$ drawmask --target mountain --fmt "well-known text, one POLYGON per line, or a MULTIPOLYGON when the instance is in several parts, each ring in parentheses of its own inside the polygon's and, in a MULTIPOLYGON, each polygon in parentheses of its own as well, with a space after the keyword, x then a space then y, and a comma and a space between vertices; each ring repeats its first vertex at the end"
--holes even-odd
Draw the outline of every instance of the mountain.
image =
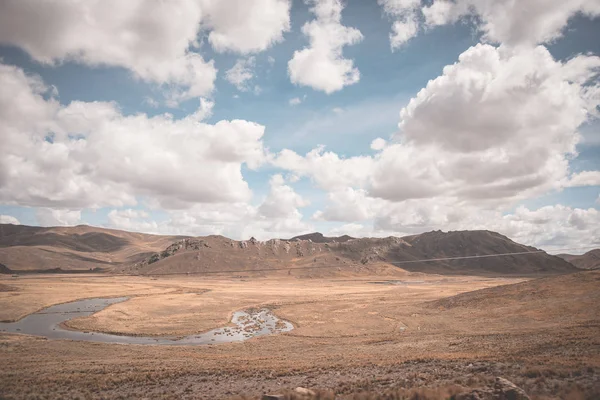
POLYGON ((355 238, 345 235, 338 237, 327 237, 322 234, 323 233, 315 232, 314 233, 306 234, 294 237, 288 240, 289 241, 309 240, 315 243, 323 243, 344 242, 355 238))
POLYGON ((123 268, 121 272, 149 274, 190 273, 206 273, 229 272, 243 275, 252 272, 264 274, 270 273, 317 277, 361 273, 395 274, 408 271, 443 274, 513 275, 549 275, 576 272, 580 270, 559 257, 553 256, 535 248, 519 244, 500 234, 488 231, 469 231, 447 232, 436 231, 400 238, 396 237, 378 238, 328 238, 318 233, 300 236, 288 240, 274 239, 262 242, 254 239, 246 241, 236 241, 220 236, 184 239, 132 266, 123 268), (469 258, 474 255, 486 255, 482 258, 469 258), (532 254, 503 255, 507 253, 526 253, 532 254))
POLYGON ((447 232, 437 231, 403 237, 371 238, 353 238, 349 236, 329 237, 316 233, 298 236, 288 240, 276 239, 261 241, 254 239, 238 241, 215 235, 203 237, 165 236, 136 233, 86 226, 46 228, 6 224, 0 226, 0 263, 12 271, 41 270, 49 272, 101 270, 119 273, 147 274, 214 273, 225 272, 238 275, 275 274, 312 277, 341 276, 357 274, 401 274, 407 271, 443 274, 514 275, 546 275, 570 273, 580 270, 561 258, 553 256, 532 247, 519 244, 500 234, 488 231, 465 231, 447 232), (487 255, 482 258, 469 258, 474 255, 487 255), (506 253, 525 253, 532 254, 502 255, 506 253))
POLYGON ((581 269, 600 269, 600 249, 594 249, 582 255, 559 254, 558 256, 562 258, 581 269))
POLYGON ((53 270, 57 271, 88 270, 97 268, 106 269, 111 269, 118 265, 135 263, 165 248, 173 242, 184 238, 179 236, 162 236, 128 232, 88 226, 62 227, 37 227, 7 224, 0 224, 0 262, 12 271, 53 270))

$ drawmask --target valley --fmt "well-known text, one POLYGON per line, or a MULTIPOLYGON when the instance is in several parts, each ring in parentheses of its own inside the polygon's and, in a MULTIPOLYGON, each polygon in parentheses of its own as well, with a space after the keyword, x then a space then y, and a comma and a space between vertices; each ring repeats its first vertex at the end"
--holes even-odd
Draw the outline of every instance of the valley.
MULTIPOLYGON (((86 242, 91 248, 81 249, 80 238, 62 230, 63 240, 22 243, 22 239, 0 238, 0 254, 14 246, 22 248, 50 246, 58 257, 68 260, 67 247, 100 258, 115 253, 122 260, 101 273, 22 273, 24 265, 10 264, 10 274, 0 274, 0 321, 11 322, 53 306, 84 299, 123 299, 87 315, 76 314, 59 327, 88 335, 116 335, 140 343, 156 338, 156 344, 122 344, 71 339, 57 339, 0 330, 0 356, 8 368, 0 369, 1 398, 24 399, 43 393, 46 399, 72 398, 259 399, 268 394, 297 399, 447 398, 453 395, 492 391, 497 377, 506 378, 526 391, 532 399, 593 398, 599 397, 600 345, 597 333, 600 326, 600 271, 578 269, 562 259, 522 245, 489 231, 432 232, 412 237, 375 239, 327 238, 319 234, 287 240, 235 241, 217 236, 195 238, 140 236, 135 242, 125 233, 113 234, 128 242, 102 250, 95 241, 86 242), (237 342, 170 345, 168 341, 201 335, 219 328, 228 335, 236 326, 238 311, 268 310, 277 318, 294 326, 290 331, 279 331, 237 342), (529 254, 476 259, 399 263, 424 258, 447 258, 471 255, 476 247, 493 254, 533 251, 529 254), (303 394, 296 391, 297 386, 310 391, 303 394)), ((100 228, 76 227, 76 235, 100 228)))

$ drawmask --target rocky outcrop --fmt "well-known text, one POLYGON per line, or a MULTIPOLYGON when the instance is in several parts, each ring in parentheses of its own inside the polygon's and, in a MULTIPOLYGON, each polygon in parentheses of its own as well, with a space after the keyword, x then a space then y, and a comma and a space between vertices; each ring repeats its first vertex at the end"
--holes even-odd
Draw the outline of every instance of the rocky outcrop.
POLYGON ((176 242, 169 246, 163 251, 159 253, 156 253, 146 260, 138 264, 141 265, 152 264, 158 261, 171 256, 181 251, 188 250, 199 250, 204 247, 211 247, 206 241, 199 239, 189 238, 176 242))
POLYGON ((457 400, 530 400, 530 398, 525 391, 506 379, 501 377, 497 377, 493 389, 491 388, 476 389, 466 393, 462 393, 454 396, 450 399, 457 400))

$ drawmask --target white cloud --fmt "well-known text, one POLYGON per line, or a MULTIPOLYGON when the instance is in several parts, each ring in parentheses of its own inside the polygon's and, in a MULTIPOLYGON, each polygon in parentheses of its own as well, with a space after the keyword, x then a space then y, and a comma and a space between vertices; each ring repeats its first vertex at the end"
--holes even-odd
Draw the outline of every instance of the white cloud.
POLYGON ((600 3, 596 0, 568 0, 554 1, 536 0, 524 1, 502 0, 435 0, 431 6, 422 7, 427 24, 431 26, 453 23, 464 17, 475 16, 479 19, 479 28, 484 34, 484 38, 489 41, 513 46, 518 45, 532 45, 549 42, 561 36, 564 28, 570 18, 579 13, 593 17, 600 15, 600 3))
POLYGON ((79 210, 58 209, 42 208, 38 208, 35 213, 37 221, 40 226, 73 226, 81 223, 81 211, 79 210))
POLYGON ((385 139, 381 138, 377 138, 373 140, 370 146, 372 150, 378 151, 382 150, 386 147, 387 143, 385 139))
POLYGON ((194 97, 205 96, 212 92, 217 71, 212 61, 206 62, 200 54, 190 51, 189 47, 196 42, 203 13, 197 1, 185 0, 165 3, 146 0, 126 1, 111 1, 109 5, 104 1, 66 2, 46 2, 42 4, 30 0, 20 1, 8 1, 0 2, 0 42, 21 47, 36 61, 46 64, 53 64, 71 60, 92 66, 105 65, 127 68, 144 81, 175 86, 176 96, 181 100, 194 97))
POLYGON ((203 25, 212 31, 208 34, 208 40, 214 49, 219 52, 230 51, 244 54, 263 51, 275 44, 283 41, 283 33, 290 30, 290 0, 255 0, 251 1, 245 0, 200 0, 199 2, 206 15, 203 25))
POLYGON ((202 55, 194 50, 200 47, 199 36, 200 30, 207 30, 209 43, 218 51, 232 51, 244 54, 262 51, 283 40, 283 33, 290 29, 289 13, 291 4, 289 0, 177 0, 166 2, 147 0, 115 1, 93 0, 81 2, 46 2, 42 4, 31 0, 0 2, 0 43, 21 47, 36 61, 49 65, 70 61, 92 66, 110 66, 126 68, 141 80, 165 86, 170 105, 192 98, 211 95, 217 72, 213 61, 205 61, 202 55))
POLYGON ((159 108, 157 107, 161 104, 158 101, 151 97, 147 96, 144 99, 144 104, 145 104, 153 108, 159 108))
POLYGON ((311 0, 307 3, 312 5, 311 12, 316 15, 316 19, 308 22, 302 27, 303 34, 309 38, 309 47, 294 52, 293 58, 288 62, 288 70, 292 84, 309 86, 316 90, 321 90, 328 94, 341 90, 343 87, 357 83, 360 78, 359 70, 355 67, 352 60, 344 58, 342 52, 344 46, 358 43, 363 37, 359 30, 341 25, 341 13, 344 6, 340 0, 311 0))
POLYGON ((294 106, 298 105, 304 101, 306 100, 307 96, 305 93, 302 97, 295 97, 289 100, 289 105, 294 106))
POLYGON ((372 232, 372 228, 356 223, 349 223, 330 229, 327 236, 337 236, 348 235, 352 237, 368 237, 372 232))
POLYGON ((255 66, 255 57, 250 57, 246 59, 238 59, 234 66, 226 72, 226 79, 232 84, 240 91, 245 91, 249 90, 248 85, 249 81, 251 81, 254 76, 253 70, 255 66))
POLYGON ((570 176, 565 186, 568 187, 591 186, 600 186, 600 171, 581 171, 583 172, 576 173, 570 176))
MULTIPOLYGON (((595 107, 584 95, 585 89, 573 78, 571 61, 565 64, 554 60, 544 47, 521 51, 517 51, 478 44, 464 52, 456 64, 445 67, 443 75, 431 81, 401 111, 400 133, 396 138, 398 143, 389 145, 380 155, 372 179, 371 194, 391 200, 425 197, 444 194, 477 201, 527 198, 557 187, 569 174, 568 161, 579 139, 578 127, 591 117, 587 110, 595 107)), ((578 56, 587 59, 586 68, 579 68, 575 75, 585 80, 597 75, 600 57, 578 56)))
POLYGON ((271 189, 267 197, 258 209, 259 214, 265 217, 272 218, 288 217, 292 218, 300 216, 297 208, 306 206, 310 203, 304 199, 294 191, 292 187, 285 185, 285 181, 282 175, 276 174, 270 178, 270 185, 271 189))
POLYGON ((399 48, 409 40, 417 35, 419 28, 419 12, 420 0, 378 0, 378 3, 383 7, 384 13, 394 20, 392 27, 392 31, 389 36, 391 49, 393 51, 399 48))
POLYGON ((303 217, 298 208, 308 205, 308 201, 304 199, 285 183, 282 175, 276 174, 270 179, 270 190, 262 203, 256 207, 244 202, 224 203, 216 203, 200 205, 196 205, 184 210, 174 210, 168 211, 169 219, 152 227, 152 221, 135 219, 131 225, 124 225, 130 221, 120 224, 132 229, 155 233, 198 235, 220 234, 235 239, 247 239, 252 236, 260 240, 270 239, 276 237, 284 238, 314 230, 312 226, 303 221, 303 217))
POLYGON ((366 191, 360 189, 356 190, 347 187, 345 190, 339 190, 328 193, 328 204, 324 211, 318 211, 313 215, 313 219, 331 221, 339 221, 348 222, 363 221, 374 217, 382 202, 381 200, 368 197, 366 191))
POLYGON ((61 208, 78 208, 111 206, 118 207, 135 205, 137 197, 143 196, 153 200, 155 205, 169 208, 186 207, 194 203, 250 200, 251 192, 241 173, 242 164, 255 169, 265 160, 265 152, 262 142, 264 127, 255 123, 242 120, 220 121, 213 125, 200 122, 210 111, 212 104, 204 101, 198 112, 177 120, 167 114, 149 117, 143 113, 124 117, 114 103, 96 102, 90 103, 75 101, 64 107, 54 98, 44 99, 45 88, 39 78, 26 76, 19 68, 0 64, 0 121, 0 135, 3 145, 3 156, 0 162, 0 201, 6 204, 61 208))
POLYGON ((16 217, 8 215, 0 215, 0 224, 7 224, 20 225, 20 223, 18 219, 16 217))
POLYGON ((142 210, 135 210, 131 209, 117 210, 113 209, 108 214, 109 226, 113 228, 131 231, 137 231, 154 233, 158 231, 158 225, 155 221, 149 220, 150 215, 146 212, 142 210))
POLYGON ((271 159, 271 163, 280 168, 291 171, 299 177, 309 176, 320 188, 327 190, 333 190, 340 189, 351 186, 360 186, 366 184, 373 169, 373 158, 366 156, 359 156, 347 158, 342 158, 334 152, 325 152, 323 147, 319 147, 307 153, 305 156, 300 156, 296 152, 286 149, 280 152, 271 159))
MULTIPOLYGON (((580 126, 593 118, 598 99, 588 96, 586 82, 592 82, 599 72, 600 58, 593 56, 578 56, 565 63, 554 60, 546 48, 520 49, 477 45, 464 52, 455 64, 445 67, 442 75, 432 80, 400 112, 400 132, 387 144, 382 139, 373 142, 376 155, 345 158, 319 147, 303 156, 285 149, 271 159, 274 165, 312 179, 316 185, 329 192, 327 206, 312 217, 321 220, 347 221, 374 220, 372 236, 393 233, 410 234, 443 227, 449 229, 492 229, 536 244, 535 235, 519 234, 514 228, 524 218, 530 226, 534 218, 525 212, 508 219, 502 214, 520 202, 566 186, 596 184, 597 170, 571 175, 568 162, 576 153, 580 126)), ((590 234, 594 232, 583 229, 581 211, 559 208, 560 212, 569 216, 573 229, 590 234)), ((567 243, 571 240, 554 237, 555 242, 567 243)), ((556 224, 556 233, 566 217, 556 224)), ((594 216, 594 211, 586 210, 587 215, 594 216)))

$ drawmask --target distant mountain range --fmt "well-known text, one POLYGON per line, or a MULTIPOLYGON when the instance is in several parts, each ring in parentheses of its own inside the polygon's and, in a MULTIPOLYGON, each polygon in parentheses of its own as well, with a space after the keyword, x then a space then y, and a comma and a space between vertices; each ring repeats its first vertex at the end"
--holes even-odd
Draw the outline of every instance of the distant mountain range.
POLYGON ((559 254, 558 256, 564 259, 579 268, 584 269, 600 269, 600 249, 594 249, 582 255, 559 254))
POLYGON ((210 274, 224 272, 240 276, 280 274, 308 277, 341 276, 356 274, 394 274, 406 271, 443 274, 522 275, 548 275, 574 272, 580 270, 563 259, 515 242, 500 234, 489 231, 458 231, 448 232, 436 231, 403 237, 372 238, 326 237, 318 232, 285 239, 235 241, 222 236, 193 237, 152 235, 86 226, 46 228, 5 224, 0 224, 0 262, 4 267, 3 272, 18 271, 79 271, 95 269, 107 272, 149 275, 156 274, 210 274), (482 258, 461 258, 475 255, 502 255, 482 258), (530 254, 506 255, 501 254, 534 252, 530 254))

